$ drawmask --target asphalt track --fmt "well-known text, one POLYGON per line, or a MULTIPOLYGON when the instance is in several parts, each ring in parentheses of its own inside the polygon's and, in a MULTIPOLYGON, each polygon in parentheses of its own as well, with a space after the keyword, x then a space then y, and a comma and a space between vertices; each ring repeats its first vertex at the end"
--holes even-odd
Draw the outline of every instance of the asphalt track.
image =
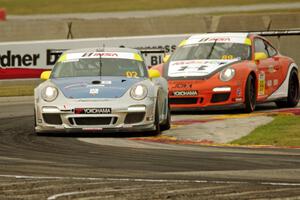
MULTIPOLYGON (((38 137, 33 132, 33 118, 32 113, 33 103, 11 102, 1 102, 0 108, 0 199, 188 199, 300 199, 300 149, 263 149, 245 148, 213 147, 189 145, 177 145, 139 141, 131 141, 131 146, 121 145, 110 146, 110 142, 117 141, 127 144, 128 139, 145 136, 128 133, 124 135, 76 135, 64 136, 60 135, 38 137), (100 138, 107 139, 107 144, 97 145, 80 141, 77 137, 86 138, 100 138)), ((261 108, 259 112, 265 109, 269 111, 275 108, 271 107, 261 108)))

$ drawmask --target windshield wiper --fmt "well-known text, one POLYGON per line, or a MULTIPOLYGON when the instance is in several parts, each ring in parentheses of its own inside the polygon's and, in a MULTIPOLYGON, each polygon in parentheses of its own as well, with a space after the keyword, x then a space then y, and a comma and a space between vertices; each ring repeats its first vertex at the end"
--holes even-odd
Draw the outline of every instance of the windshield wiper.
POLYGON ((207 58, 208 59, 211 57, 212 53, 217 42, 217 39, 215 39, 215 42, 214 42, 208 55, 207 58))

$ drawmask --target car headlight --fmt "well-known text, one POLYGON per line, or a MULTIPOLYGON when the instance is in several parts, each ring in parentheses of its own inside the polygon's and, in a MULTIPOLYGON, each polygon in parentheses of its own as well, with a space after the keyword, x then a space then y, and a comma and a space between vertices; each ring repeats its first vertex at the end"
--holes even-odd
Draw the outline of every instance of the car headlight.
POLYGON ((42 91, 42 94, 41 95, 44 100, 48 102, 54 101, 57 97, 58 96, 58 92, 57 88, 50 86, 45 87, 42 91))
POLYGON ((228 68, 227 68, 221 71, 220 76, 220 80, 226 82, 226 81, 230 81, 235 75, 235 69, 234 69, 230 67, 228 68))
POLYGON ((130 94, 132 98, 136 100, 140 100, 144 99, 147 95, 148 91, 146 86, 139 84, 131 88, 130 94))

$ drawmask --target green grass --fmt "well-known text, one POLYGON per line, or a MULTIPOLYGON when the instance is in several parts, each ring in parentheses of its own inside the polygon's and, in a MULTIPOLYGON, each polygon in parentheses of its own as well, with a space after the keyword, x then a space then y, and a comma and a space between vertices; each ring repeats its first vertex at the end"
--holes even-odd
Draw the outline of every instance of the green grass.
POLYGON ((285 146, 300 146, 300 116, 276 116, 272 122, 266 125, 256 128, 253 132, 246 136, 232 142, 232 144, 247 145, 262 145, 285 146))
POLYGON ((36 84, 26 84, 24 85, 16 85, 0 86, 0 97, 18 96, 33 96, 34 89, 36 86, 36 84))
MULTIPOLYGON (((108 0, 110 1, 104 0, 0 0, 0 7, 6 8, 9 14, 21 15, 26 14, 51 14, 58 13, 99 12, 121 11, 144 10, 168 9, 175 8, 185 8, 198 7, 217 6, 242 5, 252 4, 273 3, 282 3, 282 0, 270 0, 266 1, 256 0, 191 0, 108 0)), ((289 2, 299 2, 299 0, 285 0, 284 3, 289 2)))

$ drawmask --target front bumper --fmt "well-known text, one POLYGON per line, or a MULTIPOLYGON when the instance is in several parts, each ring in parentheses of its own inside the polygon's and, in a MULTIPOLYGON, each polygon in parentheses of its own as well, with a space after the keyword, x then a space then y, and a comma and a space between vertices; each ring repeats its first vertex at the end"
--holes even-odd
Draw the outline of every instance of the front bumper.
POLYGON ((35 131, 39 133, 75 132, 125 132, 148 131, 155 130, 154 121, 154 100, 147 100, 137 103, 130 103, 115 101, 106 101, 96 100, 90 101, 86 100, 82 101, 71 100, 70 102, 58 105, 52 105, 48 103, 36 103, 35 110, 36 108, 36 124, 35 131), (85 113, 76 113, 77 108, 83 109, 92 108, 110 108, 112 112, 108 113, 89 114, 85 113))
MULTIPOLYGON (((186 110, 184 109, 193 110, 195 109, 200 110, 220 110, 240 108, 243 107, 244 103, 243 92, 240 87, 234 86, 221 86, 217 87, 213 87, 205 89, 201 88, 202 89, 196 89, 192 88, 187 90, 186 94, 198 94, 194 95, 186 96, 188 95, 177 96, 173 94, 178 94, 177 90, 170 90, 169 95, 169 100, 172 111, 177 110, 186 110)), ((181 94, 185 94, 184 92, 181 94)))
POLYGON ((238 109, 242 109, 246 106, 242 103, 234 103, 236 104, 219 105, 212 106, 200 107, 189 107, 187 108, 177 107, 170 109, 173 111, 216 111, 223 110, 221 111, 238 109))

